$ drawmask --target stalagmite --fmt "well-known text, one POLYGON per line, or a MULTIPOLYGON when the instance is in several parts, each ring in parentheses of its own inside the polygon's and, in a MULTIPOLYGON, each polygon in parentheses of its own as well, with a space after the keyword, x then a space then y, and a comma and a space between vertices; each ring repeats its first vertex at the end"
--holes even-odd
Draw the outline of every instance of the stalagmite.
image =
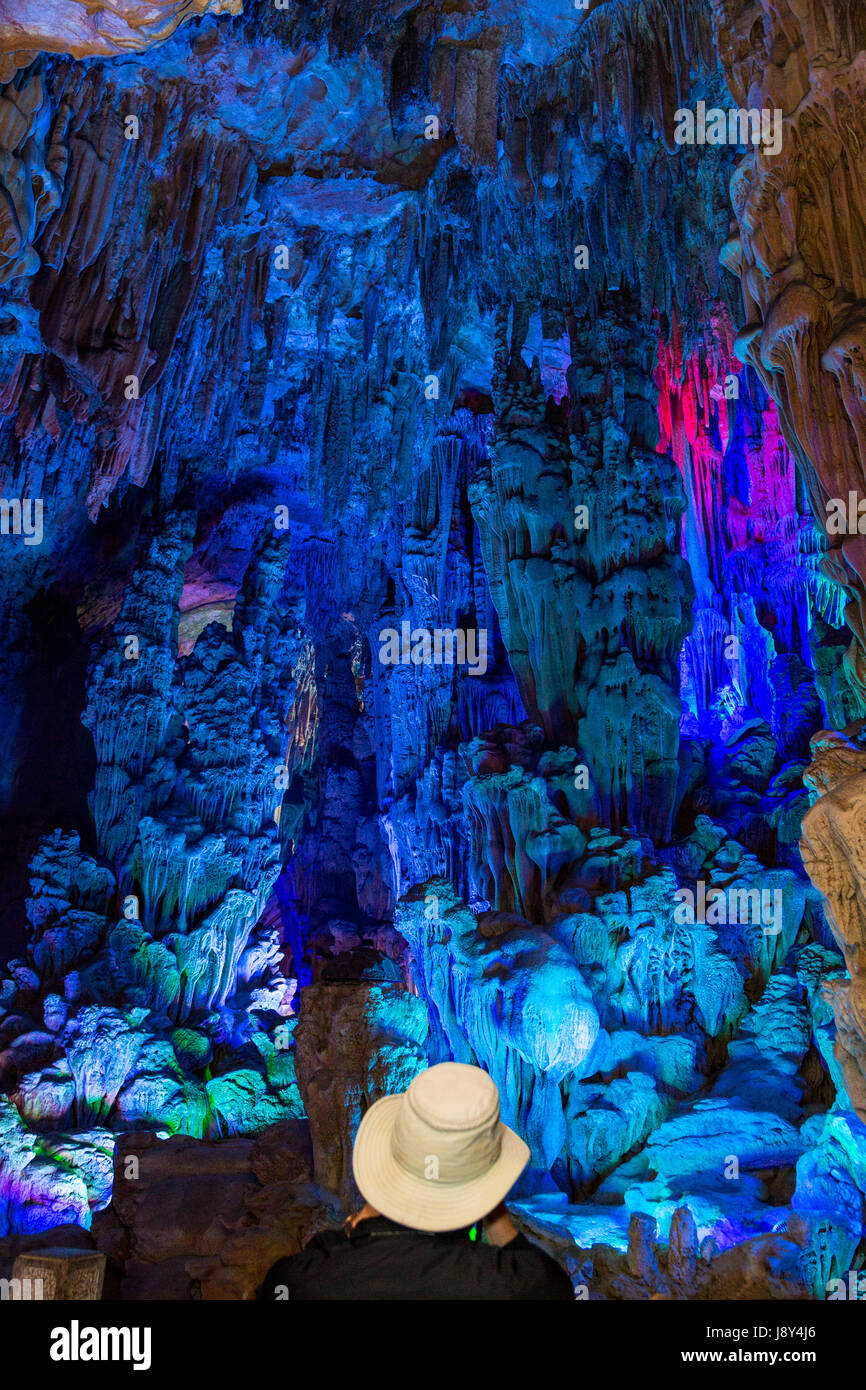
POLYGON ((581 1300, 824 1299, 861 1264, 866 1177, 866 1000, 863 995, 866 606, 864 19, 855 0, 550 0, 540 3, 159 3, 8 0, 0 17, 0 1006, 0 1277, 29 1240, 80 1241, 107 1254, 107 1287, 124 1299, 251 1299, 271 1264, 359 1208, 351 1145, 366 1109, 444 1059, 485 1069, 532 1157, 510 1199, 516 1222, 566 1267, 581 1300))

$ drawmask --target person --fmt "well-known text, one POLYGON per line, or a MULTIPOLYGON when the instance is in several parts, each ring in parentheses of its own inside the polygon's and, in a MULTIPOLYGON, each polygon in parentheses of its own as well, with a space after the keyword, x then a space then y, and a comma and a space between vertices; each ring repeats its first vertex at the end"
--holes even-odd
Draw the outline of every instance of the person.
POLYGON ((276 1261, 256 1296, 261 1300, 574 1300, 573 1284, 558 1263, 516 1231, 503 1200, 527 1164, 531 1152, 521 1138, 501 1121, 499 1095, 494 1081, 478 1067, 446 1061, 418 1074, 405 1092, 379 1099, 363 1115, 353 1147, 353 1173, 366 1204, 338 1230, 317 1234, 299 1254, 276 1261))

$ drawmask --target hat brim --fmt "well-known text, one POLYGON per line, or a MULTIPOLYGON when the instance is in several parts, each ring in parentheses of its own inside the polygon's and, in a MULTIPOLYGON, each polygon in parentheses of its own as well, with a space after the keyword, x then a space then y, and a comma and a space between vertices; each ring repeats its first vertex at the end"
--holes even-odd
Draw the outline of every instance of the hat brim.
POLYGON ((498 1206, 525 1168, 530 1158, 530 1149, 515 1132, 500 1122, 501 1148, 499 1158, 483 1175, 469 1181, 449 1184, 413 1176, 396 1163, 391 1148, 391 1137, 403 1099, 401 1094, 381 1098, 368 1109, 359 1126, 353 1149, 353 1170, 356 1183, 362 1195, 383 1216, 418 1230, 434 1232, 460 1229, 481 1219, 498 1206))

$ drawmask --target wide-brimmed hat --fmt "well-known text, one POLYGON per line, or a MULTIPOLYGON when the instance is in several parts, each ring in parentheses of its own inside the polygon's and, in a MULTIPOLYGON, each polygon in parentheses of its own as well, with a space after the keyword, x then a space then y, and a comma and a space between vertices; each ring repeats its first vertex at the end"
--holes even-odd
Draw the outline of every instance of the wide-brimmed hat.
POLYGON ((492 1079, 478 1067, 446 1061, 415 1076, 405 1093, 380 1098, 362 1118, 353 1147, 353 1170, 357 1185, 364 1198, 381 1214, 401 1224, 425 1231, 455 1230, 477 1222, 500 1203, 528 1163, 531 1151, 521 1138, 501 1121, 498 1089, 492 1079))

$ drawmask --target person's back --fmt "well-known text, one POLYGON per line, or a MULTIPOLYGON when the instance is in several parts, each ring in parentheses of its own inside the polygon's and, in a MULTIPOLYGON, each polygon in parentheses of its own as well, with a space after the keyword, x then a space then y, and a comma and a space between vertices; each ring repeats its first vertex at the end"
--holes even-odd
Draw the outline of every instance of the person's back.
POLYGON ((572 1284, 558 1264, 519 1233, 502 1247, 470 1239, 470 1229, 439 1233, 426 1233, 402 1226, 380 1215, 360 1221, 352 1231, 326 1232, 315 1237, 300 1254, 278 1261, 270 1271, 259 1295, 260 1299, 321 1300, 574 1300, 572 1284))
POLYGON ((301 1253, 276 1262, 258 1293, 259 1300, 574 1300, 573 1286, 560 1265, 516 1231, 502 1201, 530 1157, 528 1147, 500 1121, 498 1093, 492 1080, 478 1069, 447 1062, 417 1076, 406 1093, 376 1102, 363 1118, 353 1150, 354 1177, 368 1204, 339 1231, 318 1234, 301 1253))

